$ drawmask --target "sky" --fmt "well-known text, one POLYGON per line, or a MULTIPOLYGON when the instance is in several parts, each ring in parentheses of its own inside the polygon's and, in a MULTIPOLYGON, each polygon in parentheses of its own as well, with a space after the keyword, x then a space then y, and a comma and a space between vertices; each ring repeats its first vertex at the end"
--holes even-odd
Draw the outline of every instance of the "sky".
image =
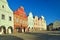
POLYGON ((32 12, 33 16, 38 16, 40 18, 42 16, 44 16, 46 21, 47 25, 57 20, 59 20, 60 22, 60 0, 7 0, 7 1, 9 5, 9 6, 12 10, 13 11, 17 10, 20 6, 23 6, 24 8, 25 13, 26 11, 26 15, 29 15, 29 12, 32 12))

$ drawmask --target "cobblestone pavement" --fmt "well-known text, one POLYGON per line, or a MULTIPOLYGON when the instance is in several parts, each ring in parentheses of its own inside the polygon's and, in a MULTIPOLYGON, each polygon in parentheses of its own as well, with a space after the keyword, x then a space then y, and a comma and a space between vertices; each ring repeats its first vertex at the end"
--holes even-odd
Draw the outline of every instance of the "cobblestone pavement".
POLYGON ((41 32, 36 32, 38 33, 34 32, 23 33, 19 33, 10 35, 0 35, 0 40, 60 40, 60 31, 56 31, 52 32, 54 31, 50 32, 46 32, 45 31, 41 32))

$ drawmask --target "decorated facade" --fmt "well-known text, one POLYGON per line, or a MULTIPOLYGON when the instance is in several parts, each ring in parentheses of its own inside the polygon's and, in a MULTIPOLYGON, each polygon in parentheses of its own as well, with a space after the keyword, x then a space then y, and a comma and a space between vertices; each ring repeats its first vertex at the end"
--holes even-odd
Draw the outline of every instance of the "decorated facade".
POLYGON ((44 16, 41 16, 39 20, 39 24, 40 30, 47 30, 45 18, 44 20, 44 16))
POLYGON ((24 11, 24 8, 22 6, 15 11, 14 11, 14 14, 13 11, 9 7, 7 2, 7 0, 0 0, 0 34, 3 34, 3 33, 9 33, 10 34, 13 33, 13 30, 14 32, 25 32, 29 30, 35 31, 34 30, 46 30, 46 22, 43 16, 42 16, 39 19, 38 16, 36 16, 33 18, 32 12, 30 12, 28 17, 26 15, 25 11, 24 11), (33 30, 32 29, 33 29, 33 30))
POLYGON ((9 34, 13 33, 14 25, 13 15, 13 11, 9 8, 7 1, 8 0, 0 0, 0 34, 6 33, 4 34, 9 33, 9 34))
POLYGON ((28 18, 28 28, 31 30, 34 26, 34 24, 32 12, 30 12, 28 18))
POLYGON ((25 30, 27 27, 27 17, 24 11, 24 8, 21 6, 19 9, 14 12, 14 29, 17 31, 21 32, 25 32, 25 30))
POLYGON ((39 25, 38 16, 35 16, 34 19, 34 26, 35 32, 39 27, 39 26, 38 23, 39 25))
POLYGON ((47 30, 46 23, 46 22, 43 16, 42 15, 39 19, 38 16, 35 16, 34 19, 34 31, 46 30, 47 30))

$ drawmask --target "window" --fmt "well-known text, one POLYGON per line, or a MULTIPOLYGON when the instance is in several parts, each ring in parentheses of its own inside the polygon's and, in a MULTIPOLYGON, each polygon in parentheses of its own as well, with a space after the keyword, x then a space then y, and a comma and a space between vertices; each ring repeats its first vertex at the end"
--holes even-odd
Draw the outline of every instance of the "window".
POLYGON ((2 8, 4 8, 4 5, 2 5, 2 8))
POLYGON ((19 22, 18 18, 16 18, 16 22, 19 22))
POLYGON ((2 19, 5 19, 5 15, 2 14, 2 19))
POLYGON ((9 15, 9 21, 13 20, 12 19, 9 15))

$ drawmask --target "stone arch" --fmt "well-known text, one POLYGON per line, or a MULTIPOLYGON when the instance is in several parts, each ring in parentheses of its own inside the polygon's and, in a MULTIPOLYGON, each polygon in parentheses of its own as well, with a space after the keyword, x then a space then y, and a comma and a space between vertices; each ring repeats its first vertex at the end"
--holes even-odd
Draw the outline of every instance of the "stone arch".
POLYGON ((25 27, 23 28, 24 30, 25 33, 25 29, 26 29, 25 27))
POLYGON ((18 32, 22 32, 22 27, 21 29, 18 25, 16 28, 17 33, 18 32))
POLYGON ((8 32, 9 34, 13 33, 13 29, 12 26, 9 26, 8 28, 8 32))
POLYGON ((5 26, 1 26, 1 32, 4 34, 6 34, 6 27, 5 26))

